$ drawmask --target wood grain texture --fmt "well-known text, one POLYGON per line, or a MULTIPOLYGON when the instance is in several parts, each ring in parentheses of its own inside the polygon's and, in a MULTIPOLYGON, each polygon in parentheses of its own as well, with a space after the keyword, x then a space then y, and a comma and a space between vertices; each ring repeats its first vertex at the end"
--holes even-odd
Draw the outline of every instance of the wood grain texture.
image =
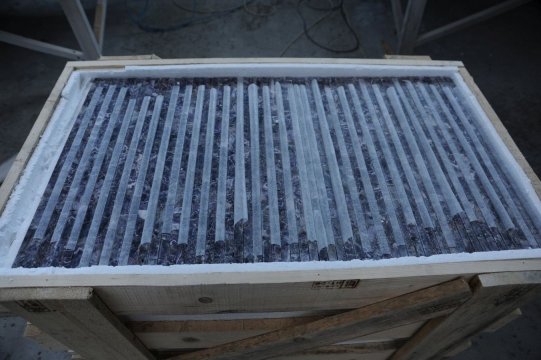
POLYGON ((522 316, 522 313, 520 308, 518 308, 505 315, 491 324, 486 328, 482 331, 491 333, 497 331, 511 322, 522 316))
POLYGON ((371 360, 383 360, 388 358, 392 354, 393 350, 386 350, 378 352, 359 354, 353 354, 348 352, 344 353, 326 354, 303 354, 283 356, 275 358, 273 359, 280 360, 350 360, 354 359, 371 360))
POLYGON ((93 292, 91 288, 79 287, 75 288, 52 288, 0 289, 0 303, 13 313, 26 319, 55 339, 84 357, 90 359, 152 359, 153 357, 134 335, 128 330, 93 292))
POLYGON ((334 310, 353 309, 438 284, 452 279, 452 277, 419 277, 414 279, 399 279, 369 280, 362 282, 354 289, 313 289, 313 282, 281 283, 263 284, 248 280, 243 284, 234 284, 207 286, 200 285, 186 286, 172 286, 168 287, 154 286, 107 287, 98 289, 97 292, 116 314, 129 318, 133 315, 169 315, 268 312, 334 310), (200 298, 209 298, 211 302, 200 302, 200 298))
MULTIPOLYGON (((392 353, 397 345, 400 345, 400 342, 396 343, 390 342, 388 343, 378 343, 349 346, 328 346, 295 354, 276 357, 274 360, 352 360, 356 359, 369 360, 380 360, 387 359, 392 353)), ((157 354, 158 358, 167 358, 173 356, 181 356, 187 352, 180 353, 167 351, 168 352, 158 352, 157 354)))
POLYGON ((463 279, 457 279, 449 282, 384 301, 306 324, 290 327, 247 339, 188 354, 170 359, 181 359, 185 360, 196 359, 264 359, 292 354, 323 346, 332 344, 397 326, 404 325, 446 314, 462 303, 471 296, 470 288, 463 279))
POLYGON ((541 271, 526 272, 483 274, 472 279, 471 284, 473 291, 473 296, 449 316, 431 320, 418 331, 408 342, 393 355, 392 360, 413 359, 417 360, 428 359, 444 354, 477 333, 481 331, 498 319, 504 316, 531 299, 539 290, 541 286, 541 271))
POLYGON ((453 357, 466 350, 472 346, 472 342, 470 340, 466 340, 461 343, 458 344, 452 348, 447 351, 443 356, 443 358, 448 358, 453 357))
MULTIPOLYGON (((254 319, 226 320, 199 320, 127 322, 127 326, 143 343, 147 348, 159 351, 181 349, 208 348, 244 339, 280 329, 304 324, 324 318, 323 316, 306 316, 306 317, 254 319)), ((415 323, 397 327, 368 335, 352 339, 346 342, 349 345, 370 344, 377 342, 403 340, 410 337, 424 322, 415 323)))
POLYGON ((158 288, 191 287, 201 286, 201 290, 188 290, 195 292, 204 292, 207 285, 214 285, 218 288, 233 285, 259 284, 261 288, 269 284, 284 284, 306 286, 301 283, 311 283, 317 281, 356 279, 361 280, 359 287, 375 284, 403 287, 407 286, 414 287, 416 282, 422 282, 428 285, 443 282, 460 276, 468 278, 481 273, 541 270, 541 258, 517 258, 513 259, 448 262, 423 264, 393 265, 385 264, 377 267, 377 262, 370 262, 368 266, 359 262, 351 262, 350 266, 344 267, 342 262, 335 262, 339 266, 334 267, 332 263, 323 263, 320 269, 315 263, 298 263, 295 269, 283 269, 283 265, 267 264, 267 271, 251 271, 251 264, 231 264, 218 270, 211 264, 185 266, 181 265, 162 267, 151 274, 145 266, 131 267, 125 270, 117 268, 118 272, 112 273, 109 268, 95 269, 87 274, 83 269, 72 269, 58 268, 52 273, 29 274, 26 269, 10 269, 8 274, 0 274, 0 287, 32 287, 87 286, 92 287, 100 292, 112 293, 127 291, 131 292, 131 288, 149 286, 158 288))
POLYGON ((49 350, 56 351, 68 351, 69 349, 64 345, 46 333, 42 331, 37 327, 31 323, 27 323, 23 336, 35 342, 44 348, 49 350))
POLYGON ((336 58, 196 58, 192 59, 165 59, 143 60, 115 60, 93 61, 76 61, 68 62, 68 65, 78 70, 89 69, 93 69, 122 68, 128 66, 148 66, 171 65, 206 64, 239 64, 254 63, 265 64, 272 63, 283 64, 292 63, 315 64, 346 64, 369 65, 387 65, 422 66, 463 66, 462 62, 456 61, 423 60, 415 59, 358 59, 336 58))

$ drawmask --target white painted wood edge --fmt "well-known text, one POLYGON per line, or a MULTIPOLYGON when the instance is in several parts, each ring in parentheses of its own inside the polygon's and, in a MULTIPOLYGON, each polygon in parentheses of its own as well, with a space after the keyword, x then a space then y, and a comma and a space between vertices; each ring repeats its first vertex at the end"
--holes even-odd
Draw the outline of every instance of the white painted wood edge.
POLYGON ((531 202, 531 211, 536 211, 536 216, 541 217, 541 202, 530 180, 524 170, 517 161, 505 143, 479 103, 475 95, 465 82, 460 73, 452 74, 453 80, 459 89, 462 96, 474 113, 473 119, 477 121, 476 126, 485 138, 489 140, 487 142, 491 149, 496 152, 496 157, 501 165, 505 163, 507 175, 513 179, 514 185, 519 185, 515 189, 523 198, 531 202))
POLYGON ((27 214, 34 214, 44 192, 76 118, 73 114, 78 113, 90 88, 90 81, 73 72, 63 90, 51 118, 26 166, 21 175, 17 184, 12 192, 0 219, 0 267, 6 267, 11 266, 17 254, 32 219, 27 214))
POLYGON ((95 266, 80 268, 57 268, 53 267, 35 268, 8 268, 0 269, 0 287, 67 286, 180 286, 199 285, 289 283, 353 279, 365 280, 448 275, 463 275, 495 272, 541 270, 541 248, 527 250, 513 250, 489 252, 434 255, 429 257, 408 257, 378 260, 324 261, 286 263, 204 264, 161 266, 152 265, 104 266, 95 266))

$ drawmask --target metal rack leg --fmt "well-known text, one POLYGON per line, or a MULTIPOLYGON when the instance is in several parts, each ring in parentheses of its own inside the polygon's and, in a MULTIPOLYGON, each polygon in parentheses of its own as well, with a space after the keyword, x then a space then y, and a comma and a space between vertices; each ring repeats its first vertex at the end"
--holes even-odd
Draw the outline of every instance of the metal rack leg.
POLYGON ((90 60, 98 59, 101 55, 101 51, 100 46, 83 8, 79 0, 59 0, 60 5, 61 5, 84 55, 85 59, 90 60))
POLYGON ((397 29, 399 38, 398 45, 398 54, 411 54, 415 45, 426 5, 426 0, 409 0, 407 4, 406 10, 401 28, 397 29))

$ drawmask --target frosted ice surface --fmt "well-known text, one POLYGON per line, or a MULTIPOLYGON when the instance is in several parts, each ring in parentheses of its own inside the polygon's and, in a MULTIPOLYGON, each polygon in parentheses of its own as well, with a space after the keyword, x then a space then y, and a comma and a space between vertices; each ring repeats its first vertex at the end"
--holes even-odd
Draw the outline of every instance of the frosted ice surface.
POLYGON ((503 160, 496 158, 490 143, 477 128, 475 116, 452 81, 444 78, 357 78, 247 79, 96 79, 74 125, 15 260, 14 267, 77 267, 94 265, 227 263, 367 259, 530 248, 539 247, 541 221, 517 195, 503 160))

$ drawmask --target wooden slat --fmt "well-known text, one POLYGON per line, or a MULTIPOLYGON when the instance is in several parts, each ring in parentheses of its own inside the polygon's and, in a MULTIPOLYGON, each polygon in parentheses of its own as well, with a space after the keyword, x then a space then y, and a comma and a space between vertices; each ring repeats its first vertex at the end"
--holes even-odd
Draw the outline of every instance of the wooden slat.
MULTIPOLYGON (((272 298, 281 287, 290 287, 286 291, 295 293, 295 286, 305 296, 325 297, 314 293, 340 292, 342 297, 351 289, 311 290, 313 282, 353 279, 361 280, 356 288, 365 294, 366 299, 378 300, 378 294, 369 295, 371 291, 384 293, 392 297, 453 279, 460 276, 468 279, 477 274, 482 273, 537 270, 541 268, 541 258, 531 258, 527 257, 503 260, 485 260, 399 265, 388 265, 377 266, 377 262, 358 265, 352 262, 351 266, 345 267, 343 262, 329 263, 298 263, 294 270, 268 264, 267 270, 247 271, 247 264, 229 264, 225 267, 217 267, 211 264, 168 267, 160 267, 160 272, 150 273, 143 267, 137 267, 126 269, 117 268, 113 276, 107 267, 95 268, 90 274, 78 269, 57 268, 54 272, 34 274, 25 269, 19 268, 10 270, 8 275, 0 277, 0 287, 87 286, 95 288, 103 299, 109 297, 113 298, 130 296, 127 306, 134 305, 145 310, 147 306, 152 306, 152 302, 146 302, 144 297, 148 296, 148 291, 141 287, 152 287, 156 296, 153 301, 162 299, 165 294, 172 307, 187 304, 192 307, 197 306, 197 298, 208 291, 218 296, 214 300, 228 296, 232 302, 238 300, 245 287, 258 299, 266 295, 272 298), (177 299, 177 297, 186 297, 190 300, 177 299)), ((114 307, 107 299, 107 304, 114 307)))
MULTIPOLYGON (((163 350, 207 348, 244 339, 280 329, 304 324, 324 318, 324 316, 304 316, 306 317, 282 318, 223 320, 196 320, 174 321, 157 321, 127 322, 127 326, 143 343, 148 349, 163 350)), ((391 341, 408 338, 413 335, 416 330, 422 326, 423 322, 404 325, 368 335, 348 340, 347 344, 369 344, 374 342, 391 341)))
POLYGON ((160 57, 154 54, 147 54, 145 55, 125 55, 105 56, 101 56, 99 60, 100 61, 121 60, 145 60, 160 59, 160 57))
POLYGON ((431 61, 431 57, 426 55, 399 55, 391 54, 387 54, 383 57, 386 59, 405 60, 414 60, 427 61, 431 61))
POLYGON ((306 354, 290 355, 281 357, 273 358, 273 360, 350 360, 354 359, 371 360, 383 360, 388 358, 392 354, 393 350, 385 350, 385 351, 363 354, 359 355, 359 354, 344 353, 334 354, 306 354))
POLYGON ((409 324, 395 327, 378 332, 356 338, 347 341, 347 343, 368 343, 374 341, 378 342, 385 341, 402 340, 411 337, 426 321, 419 321, 409 324))
POLYGON ((447 351, 443 356, 445 358, 453 357, 462 352, 466 350, 472 346, 472 342, 469 340, 465 340, 447 351))
POLYGON ((404 342, 402 341, 388 341, 386 342, 377 342, 355 345, 338 345, 326 346, 306 351, 300 353, 276 357, 274 360, 350 360, 354 359, 371 360, 380 360, 387 359, 390 354, 404 342))
MULTIPOLYGON (((294 354, 276 357, 275 360, 337 360, 350 360, 354 359, 371 360, 380 360, 387 359, 392 352, 404 342, 402 341, 388 341, 384 342, 375 342, 363 344, 349 345, 342 345, 326 346, 294 354)), ((185 351, 180 352, 176 351, 162 351, 156 353, 158 358, 167 358, 173 356, 181 356, 188 353, 185 351)))
POLYGON ((384 330, 390 327, 403 325, 443 315, 451 311, 471 296, 470 288, 462 278, 453 281, 384 301, 306 324, 279 330, 247 339, 184 355, 175 359, 187 360, 204 358, 209 359, 249 359, 254 360, 287 355, 327 345, 333 344, 353 338, 384 330))
POLYGON ((476 277, 471 281, 473 292, 473 297, 447 317, 431 320, 424 326, 400 349, 393 355, 392 359, 413 359, 417 360, 428 359, 451 350, 466 339, 485 328, 499 318, 512 311, 533 297, 540 288, 541 284, 541 271, 533 271, 531 272, 523 272, 484 274, 476 277))
POLYGON ((26 319, 61 343, 88 359, 152 359, 153 357, 134 335, 128 330, 93 292, 91 288, 84 287, 70 288, 33 288, 17 289, 9 288, 0 290, 0 303, 13 313, 26 319))
POLYGON ((148 66, 171 65, 206 64, 243 64, 247 63, 266 64, 272 63, 287 64, 303 63, 304 64, 345 64, 368 65, 393 65, 416 66, 463 66, 462 62, 458 61, 453 61, 406 59, 370 59, 326 58, 195 58, 193 59, 166 59, 144 60, 121 60, 99 61, 76 61, 68 62, 68 65, 78 70, 91 69, 122 68, 128 66, 148 66))
POLYGON ((206 348, 224 344, 254 336, 259 335, 285 327, 294 326, 321 319, 322 315, 315 317, 308 317, 264 319, 220 320, 198 320, 176 321, 160 321, 130 322, 127 325, 149 349, 165 350, 172 349, 183 349, 206 348))
MULTIPOLYGON (((161 355, 167 354, 171 356, 176 352, 181 353, 193 348, 204 348, 216 341, 215 337, 219 337, 229 333, 226 329, 237 328, 236 324, 232 327, 231 322, 238 323, 238 321, 198 321, 194 326, 201 331, 199 339, 187 337, 193 333, 183 333, 161 332, 162 331, 171 331, 178 328, 175 322, 152 322, 128 323, 127 325, 144 344, 148 348, 161 355), (149 343, 143 340, 146 335, 155 336, 156 341, 149 343), (216 332, 211 324, 224 331, 222 333, 216 332), (173 334, 179 335, 179 339, 172 339, 173 334), (158 346, 165 343, 165 346, 158 346)), ((362 354, 386 352, 390 350, 395 350, 404 344, 406 340, 421 324, 415 323, 372 334, 343 343, 319 348, 314 350, 310 350, 303 353, 305 355, 311 354, 315 355, 348 354, 362 354)), ((24 336, 39 344, 43 347, 55 351, 67 351, 68 348, 29 322, 25 329, 24 336)), ((278 325, 289 325, 299 323, 293 319, 280 319, 276 322, 272 319, 262 319, 262 326, 255 326, 261 320, 249 320, 246 327, 265 332, 276 330, 273 326, 269 327, 269 322, 278 325), (261 328, 268 327, 266 331, 261 328)), ((305 321, 313 321, 320 318, 308 317, 295 319, 305 321)), ((188 323, 179 327, 192 327, 188 323)))
POLYGON ((64 345, 47 334, 43 332, 38 328, 34 325, 30 323, 27 323, 23 336, 37 343, 42 347, 49 350, 56 351, 68 351, 69 349, 64 345))
MULTIPOLYGON (((266 277, 272 275, 245 272, 244 275, 251 275, 252 280, 247 279, 245 284, 220 284, 213 286, 196 285, 192 286, 155 286, 149 289, 149 281, 146 286, 128 287, 105 287, 97 290, 100 296, 116 314, 129 318, 135 314, 142 315, 209 314, 226 313, 269 312, 311 311, 353 309, 435 285, 452 279, 454 277, 419 277, 407 280, 401 279, 371 280, 361 281, 356 288, 336 289, 316 289, 313 282, 264 283, 266 277), (199 298, 209 298, 211 302, 200 302, 199 298)), ((290 276, 299 278, 301 274, 290 276)), ((237 276, 231 275, 230 280, 237 276)), ((320 270, 321 275, 326 274, 320 270)))
POLYGON ((486 328, 482 331, 491 333, 497 331, 511 322, 515 320, 521 316, 522 314, 520 308, 518 308, 514 310, 491 324, 486 328))

